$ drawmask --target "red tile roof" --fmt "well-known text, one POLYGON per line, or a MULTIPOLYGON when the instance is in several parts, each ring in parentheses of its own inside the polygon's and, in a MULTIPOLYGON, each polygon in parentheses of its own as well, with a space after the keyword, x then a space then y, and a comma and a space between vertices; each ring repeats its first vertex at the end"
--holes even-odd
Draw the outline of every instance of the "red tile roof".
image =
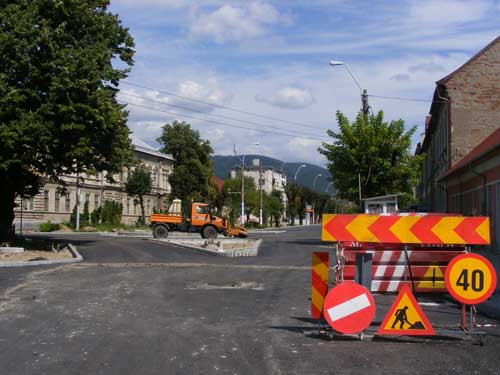
POLYGON ((453 174, 457 171, 465 167, 470 163, 475 161, 479 159, 490 152, 500 147, 500 127, 491 134, 462 159, 449 170, 448 169, 447 173, 442 177, 445 178, 453 174))
POLYGON ((215 176, 213 176, 213 180, 217 187, 218 192, 221 192, 222 190, 222 189, 224 182, 223 180, 215 176))

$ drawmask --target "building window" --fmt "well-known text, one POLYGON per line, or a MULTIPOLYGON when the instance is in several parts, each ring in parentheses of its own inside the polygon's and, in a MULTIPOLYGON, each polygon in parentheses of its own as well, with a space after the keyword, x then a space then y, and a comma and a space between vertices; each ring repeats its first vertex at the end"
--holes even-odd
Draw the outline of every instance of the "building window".
POLYGON ((33 202, 33 197, 26 197, 28 198, 23 198, 22 203, 22 208, 25 210, 33 210, 34 203, 33 202))
POLYGON ((60 195, 57 190, 55 193, 55 206, 54 208, 55 212, 59 212, 60 210, 60 195))
POLYGON ((127 214, 130 214, 130 203, 131 205, 130 199, 127 199, 127 214))
POLYGON ((44 211, 49 211, 49 191, 44 191, 44 211))
POLYGON ((158 172, 154 171, 151 173, 152 185, 155 189, 157 186, 157 182, 156 184, 157 178, 157 173, 158 172))
POLYGON ((65 196, 65 212, 70 212, 71 209, 70 204, 70 193, 66 193, 65 196))
POLYGON ((94 195, 94 210, 96 210, 99 206, 99 195, 100 194, 96 193, 94 195))
POLYGON ((150 202, 149 198, 146 202, 146 208, 145 212, 146 210, 145 214, 148 215, 149 215, 150 211, 150 202))

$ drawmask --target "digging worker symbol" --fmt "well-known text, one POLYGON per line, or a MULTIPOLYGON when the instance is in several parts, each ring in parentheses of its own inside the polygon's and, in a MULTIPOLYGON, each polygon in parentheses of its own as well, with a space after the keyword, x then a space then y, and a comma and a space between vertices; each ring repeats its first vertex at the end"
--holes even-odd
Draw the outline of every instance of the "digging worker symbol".
POLYGON ((407 322, 411 329, 412 323, 408 322, 407 313, 408 306, 405 306, 401 309, 396 310, 395 315, 396 318, 391 327, 393 330, 398 322, 400 323, 399 329, 403 329, 405 322, 406 324, 407 322))

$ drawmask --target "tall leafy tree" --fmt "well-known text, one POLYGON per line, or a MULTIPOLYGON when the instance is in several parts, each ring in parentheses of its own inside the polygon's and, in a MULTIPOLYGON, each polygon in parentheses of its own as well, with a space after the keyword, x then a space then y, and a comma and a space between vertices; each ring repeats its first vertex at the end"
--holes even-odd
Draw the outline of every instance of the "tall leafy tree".
POLYGON ((191 124, 175 121, 171 124, 167 124, 163 126, 161 136, 157 139, 162 145, 161 151, 172 155, 174 160, 174 170, 169 179, 171 187, 171 197, 182 199, 186 205, 193 200, 208 200, 213 201, 217 192, 216 188, 212 180, 213 170, 211 155, 213 151, 209 141, 201 139, 199 132, 191 128, 191 124))
POLYGON ((116 15, 111 14, 108 10, 109 0, 9 0, 0 0, 0 181, 0 240, 7 239, 14 216, 13 212, 15 199, 19 194, 34 195, 42 184, 42 174, 56 181, 60 175, 91 169, 112 172, 118 171, 123 161, 131 155, 129 131, 126 125, 127 114, 116 100, 119 80, 125 78, 133 62, 133 39, 116 15))
POLYGON ((152 182, 151 173, 141 165, 129 174, 127 180, 125 184, 125 191, 129 196, 133 197, 137 197, 141 208, 141 216, 139 221, 142 224, 146 223, 145 222, 144 195, 151 193, 152 189, 152 182))
MULTIPOLYGON (((241 177, 237 177, 235 178, 227 178, 225 179, 219 199, 223 205, 229 208, 230 212, 230 216, 235 218, 241 215, 241 177)), ((248 192, 256 192, 255 181, 250 177, 244 176, 245 201, 249 201, 248 192)), ((222 207, 220 207, 221 212, 222 207)))
POLYGON ((406 132, 403 120, 385 122, 383 118, 383 111, 367 116, 360 113, 354 122, 350 122, 339 110, 336 115, 339 129, 338 133, 329 129, 328 134, 332 139, 332 143, 323 143, 319 149, 320 153, 326 156, 333 181, 339 197, 353 201, 359 201, 358 177, 361 176, 361 189, 363 197, 369 197, 397 193, 405 193, 410 196, 413 188, 418 182, 421 160, 421 156, 413 156, 410 151, 411 139, 416 130, 415 126, 406 132))
POLYGON ((274 221, 275 227, 279 227, 283 209, 283 204, 281 194, 282 193, 278 191, 274 191, 270 194, 266 194, 264 198, 264 213, 270 216, 271 220, 271 226, 274 221))
POLYGON ((287 198, 287 213, 290 220, 291 225, 295 225, 295 218, 299 212, 299 208, 301 204, 301 190, 299 185, 295 182, 285 185, 285 194, 287 198))

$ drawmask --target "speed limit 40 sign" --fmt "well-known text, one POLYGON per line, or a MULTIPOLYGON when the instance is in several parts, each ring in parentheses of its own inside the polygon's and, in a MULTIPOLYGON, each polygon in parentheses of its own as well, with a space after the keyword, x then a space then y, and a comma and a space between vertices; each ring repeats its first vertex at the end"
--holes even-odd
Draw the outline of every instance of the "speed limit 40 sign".
POLYGON ((462 254, 452 259, 446 268, 445 279, 446 286, 448 291, 456 300, 465 304, 472 305, 479 304, 489 298, 494 291, 496 287, 497 278, 495 270, 490 262, 485 258, 477 254, 462 254))

